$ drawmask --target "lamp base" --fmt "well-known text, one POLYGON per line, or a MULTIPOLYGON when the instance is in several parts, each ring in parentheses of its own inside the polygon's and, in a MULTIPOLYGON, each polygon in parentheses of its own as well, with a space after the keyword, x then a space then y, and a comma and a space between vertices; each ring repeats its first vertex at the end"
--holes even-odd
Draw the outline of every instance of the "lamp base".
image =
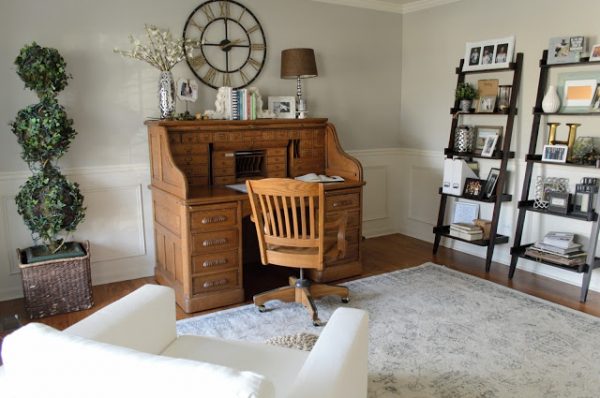
POLYGON ((308 114, 306 107, 306 102, 304 99, 300 98, 299 100, 298 98, 297 117, 299 119, 303 119, 307 118, 307 112, 308 114))

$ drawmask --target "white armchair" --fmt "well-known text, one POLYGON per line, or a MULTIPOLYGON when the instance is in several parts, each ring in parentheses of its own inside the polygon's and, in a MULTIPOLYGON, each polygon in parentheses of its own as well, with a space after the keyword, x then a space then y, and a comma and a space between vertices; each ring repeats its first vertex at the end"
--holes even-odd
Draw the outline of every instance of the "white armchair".
POLYGON ((367 362, 368 318, 367 313, 359 309, 341 308, 334 312, 313 349, 309 352, 244 341, 237 341, 201 336, 177 336, 175 326, 175 306, 174 293, 170 288, 154 285, 146 285, 61 332, 42 324, 30 323, 5 338, 2 349, 4 366, 0 368, 0 392, 3 397, 155 397, 159 398, 187 396, 210 397, 289 397, 350 398, 367 396, 367 362))

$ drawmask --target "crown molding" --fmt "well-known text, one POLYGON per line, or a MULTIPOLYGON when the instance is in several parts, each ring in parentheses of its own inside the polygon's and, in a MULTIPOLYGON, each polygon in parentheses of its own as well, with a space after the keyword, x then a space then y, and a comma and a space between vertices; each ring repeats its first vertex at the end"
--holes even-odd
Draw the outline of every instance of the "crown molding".
POLYGON ((440 6, 460 1, 462 0, 417 0, 403 4, 395 4, 388 1, 380 0, 313 0, 313 1, 338 5, 362 8, 386 12, 401 14, 406 14, 440 6))

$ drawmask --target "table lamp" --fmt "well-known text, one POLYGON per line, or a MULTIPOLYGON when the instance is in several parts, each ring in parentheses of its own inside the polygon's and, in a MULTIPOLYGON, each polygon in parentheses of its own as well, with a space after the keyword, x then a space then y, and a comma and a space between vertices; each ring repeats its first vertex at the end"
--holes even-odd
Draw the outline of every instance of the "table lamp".
POLYGON ((297 118, 302 119, 306 117, 307 110, 305 101, 302 97, 301 79, 310 78, 318 76, 314 53, 313 49, 304 48, 284 49, 281 54, 281 79, 297 79, 297 118))

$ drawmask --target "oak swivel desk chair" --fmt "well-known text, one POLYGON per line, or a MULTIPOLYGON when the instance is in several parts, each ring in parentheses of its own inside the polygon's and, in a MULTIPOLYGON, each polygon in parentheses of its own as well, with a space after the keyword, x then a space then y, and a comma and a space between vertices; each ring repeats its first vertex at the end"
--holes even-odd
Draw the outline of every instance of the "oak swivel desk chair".
POLYGON ((256 227, 262 263, 296 268, 300 269, 300 278, 291 277, 287 286, 253 296, 254 303, 261 312, 265 311, 264 302, 276 299, 286 302, 295 302, 302 303, 308 311, 315 326, 322 325, 313 299, 329 295, 339 295, 344 303, 349 302, 349 290, 345 287, 313 283, 304 277, 303 269, 312 269, 323 270, 324 262, 345 256, 346 246, 345 232, 348 215, 344 213, 334 221, 325 223, 325 200, 323 184, 297 181, 292 179, 269 178, 260 180, 250 180, 246 182, 252 213, 252 219, 256 227))

